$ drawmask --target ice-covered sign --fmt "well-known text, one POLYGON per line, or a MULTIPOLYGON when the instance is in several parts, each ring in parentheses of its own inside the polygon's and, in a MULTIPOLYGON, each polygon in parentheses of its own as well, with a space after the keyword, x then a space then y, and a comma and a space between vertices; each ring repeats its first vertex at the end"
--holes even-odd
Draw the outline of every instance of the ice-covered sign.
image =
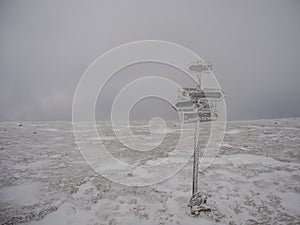
POLYGON ((214 101, 221 101, 224 97, 225 96, 222 90, 218 89, 206 88, 202 89, 198 88, 183 88, 182 91, 179 92, 193 100, 197 100, 204 99, 214 101))
POLYGON ((222 101, 225 95, 223 91, 219 89, 207 88, 201 88, 201 80, 203 72, 211 70, 212 66, 213 65, 202 62, 198 62, 189 66, 188 65, 188 70, 197 74, 198 76, 198 83, 196 87, 182 88, 178 90, 178 99, 173 105, 176 111, 180 112, 182 121, 185 123, 200 121, 212 121, 217 119, 218 112, 216 110, 216 106, 217 102, 222 101))
POLYGON ((208 63, 202 63, 198 62, 195 64, 191 64, 193 65, 188 66, 188 69, 192 72, 199 73, 203 73, 201 72, 212 70, 212 64, 208 63))
POLYGON ((216 103, 224 98, 224 94, 222 90, 216 89, 210 89, 188 88, 184 88, 178 90, 179 96, 178 94, 178 99, 173 105, 176 111, 181 112, 181 118, 184 123, 196 122, 198 119, 200 122, 209 121, 213 121, 217 119, 216 103))
POLYGON ((213 113, 209 111, 201 111, 199 112, 184 112, 183 115, 183 119, 184 123, 188 123, 197 122, 199 120, 201 122, 217 120, 218 116, 218 114, 217 112, 213 113))
POLYGON ((178 100, 173 104, 173 108, 174 107, 176 111, 193 111, 197 108, 196 107, 193 100, 189 99, 187 100, 178 100))

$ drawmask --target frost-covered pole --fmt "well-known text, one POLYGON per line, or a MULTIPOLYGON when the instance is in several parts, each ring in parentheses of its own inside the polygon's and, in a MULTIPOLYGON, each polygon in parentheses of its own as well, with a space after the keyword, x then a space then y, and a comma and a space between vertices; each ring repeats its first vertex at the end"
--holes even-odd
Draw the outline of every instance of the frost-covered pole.
MULTIPOLYGON (((194 196, 198 191, 198 176, 199 164, 199 160, 200 150, 198 145, 199 137, 199 132, 200 118, 198 117, 196 122, 195 123, 194 143, 194 147, 193 164, 193 171, 192 196, 194 196)), ((202 67, 201 70, 197 72, 198 81, 197 88, 201 90, 202 88, 202 67)))
POLYGON ((193 183, 192 192, 192 196, 198 192, 198 176, 199 162, 199 158, 200 152, 198 144, 199 130, 199 117, 197 121, 195 124, 194 142, 194 147, 193 164, 193 183))
POLYGON ((206 202, 206 197, 198 192, 198 180, 199 178, 198 173, 199 169, 200 147, 199 143, 200 129, 200 122, 211 121, 217 120, 218 114, 216 108, 216 102, 220 101, 224 98, 224 94, 222 90, 213 88, 203 88, 202 80, 202 76, 208 73, 205 72, 212 70, 211 64, 206 64, 208 63, 198 61, 187 67, 189 71, 195 74, 198 79, 195 81, 197 82, 196 87, 188 88, 182 88, 178 90, 178 99, 173 105, 176 111, 181 112, 181 119, 183 123, 195 123, 194 142, 193 165, 192 196, 189 203, 189 207, 191 207, 191 213, 196 214, 202 211, 206 211, 210 209, 203 206, 206 202))

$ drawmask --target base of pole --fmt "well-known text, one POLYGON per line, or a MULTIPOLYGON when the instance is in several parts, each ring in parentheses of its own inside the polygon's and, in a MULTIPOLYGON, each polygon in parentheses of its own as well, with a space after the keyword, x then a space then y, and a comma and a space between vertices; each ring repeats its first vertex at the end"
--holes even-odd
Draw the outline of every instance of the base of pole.
POLYGON ((207 201, 207 197, 205 195, 201 195, 198 191, 198 193, 194 194, 191 198, 188 205, 191 209, 191 214, 194 215, 199 215, 201 211, 211 211, 211 209, 206 205, 207 201))

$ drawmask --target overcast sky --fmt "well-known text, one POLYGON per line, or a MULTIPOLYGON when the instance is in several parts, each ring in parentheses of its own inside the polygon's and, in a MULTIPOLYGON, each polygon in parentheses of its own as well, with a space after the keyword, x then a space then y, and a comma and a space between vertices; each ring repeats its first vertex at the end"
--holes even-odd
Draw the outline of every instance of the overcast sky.
MULTIPOLYGON (((263 1, 259 0, 239 1, 224 0, 190 1, 174 0, 166 1, 158 0, 140 1, 99 1, 23 0, 0 0, 0 120, 70 120, 72 112, 72 100, 78 82, 83 73, 93 60, 110 49, 124 43, 146 39, 166 40, 188 47, 204 59, 212 63, 214 72, 226 95, 227 115, 229 120, 241 120, 290 117, 300 117, 300 111, 300 0, 275 0, 263 1)), ((108 116, 111 97, 123 84, 124 79, 119 82, 115 81, 108 85, 103 107, 97 106, 97 119, 104 119, 108 116)), ((137 107, 137 117, 145 109, 150 115, 154 111, 168 111, 156 101, 151 108, 137 107)), ((171 74, 172 69, 161 68, 164 72, 171 74)), ((154 70, 158 72, 159 66, 153 66, 154 70)), ((132 76, 138 77, 139 72, 132 76)), ((123 74, 130 74, 130 70, 123 74)))

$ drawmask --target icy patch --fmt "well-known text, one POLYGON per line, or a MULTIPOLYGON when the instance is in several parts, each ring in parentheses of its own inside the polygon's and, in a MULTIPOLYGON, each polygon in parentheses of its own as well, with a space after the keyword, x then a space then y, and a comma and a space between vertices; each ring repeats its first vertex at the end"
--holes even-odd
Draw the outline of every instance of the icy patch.
POLYGON ((91 138, 88 140, 99 141, 107 141, 114 140, 117 138, 114 136, 99 136, 99 139, 98 137, 96 138, 91 138))
POLYGON ((300 205, 300 201, 299 194, 290 192, 286 192, 286 193, 279 194, 281 195, 281 203, 286 210, 290 213, 296 217, 298 217, 300 220, 300 213, 299 209, 300 205))
POLYGON ((227 144, 223 143, 222 146, 223 147, 232 148, 234 146, 227 144))
POLYGON ((14 186, 11 186, 0 189, 0 197, 1 201, 6 202, 11 202, 16 204, 25 205, 31 205, 38 202, 38 198, 40 191, 40 184, 38 183, 25 183, 27 184, 22 184, 14 186))
POLYGON ((55 132, 59 132, 60 130, 59 129, 51 128, 40 128, 42 129, 37 129, 41 131, 55 132))
POLYGON ((58 210, 48 215, 43 219, 39 221, 35 221, 29 224, 36 225, 51 225, 55 224, 66 225, 71 225, 69 224, 76 225, 89 224, 92 222, 97 222, 91 220, 92 216, 90 212, 89 211, 81 210, 79 212, 78 208, 69 203, 65 203, 58 208, 58 210))
POLYGON ((258 164, 271 165, 286 164, 269 157, 252 155, 248 154, 236 154, 234 155, 225 155, 221 157, 221 158, 231 162, 232 163, 236 166, 250 164, 258 164))
POLYGON ((225 134, 237 134, 241 132, 241 130, 230 130, 225 132, 227 133, 225 134))

